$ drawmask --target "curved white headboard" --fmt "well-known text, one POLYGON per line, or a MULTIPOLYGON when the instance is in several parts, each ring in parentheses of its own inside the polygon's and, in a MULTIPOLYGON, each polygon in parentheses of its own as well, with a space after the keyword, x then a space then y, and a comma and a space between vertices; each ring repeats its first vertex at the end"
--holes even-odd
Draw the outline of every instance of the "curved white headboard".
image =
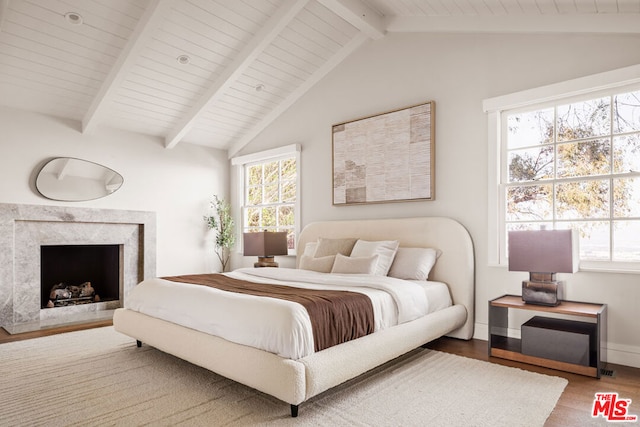
POLYGON ((473 336, 475 289, 475 264, 472 240, 467 230, 456 220, 444 217, 418 217, 416 218, 380 219, 333 221, 326 221, 311 223, 302 230, 298 242, 298 253, 302 254, 306 243, 316 241, 319 237, 332 238, 358 238, 366 240, 398 240, 401 247, 428 247, 440 249, 442 252, 428 279, 447 283, 450 288, 454 304, 464 305, 468 314, 466 323, 460 328, 448 335, 468 340, 473 336))

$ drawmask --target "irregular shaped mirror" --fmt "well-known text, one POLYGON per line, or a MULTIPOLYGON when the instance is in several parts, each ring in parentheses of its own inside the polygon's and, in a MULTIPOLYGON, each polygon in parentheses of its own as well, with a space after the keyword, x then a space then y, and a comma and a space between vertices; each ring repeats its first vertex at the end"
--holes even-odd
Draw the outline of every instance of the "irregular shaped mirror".
POLYGON ((113 193, 121 187, 124 180, 120 174, 111 169, 96 163, 79 159, 62 157, 64 158, 55 158, 46 163, 39 172, 36 179, 36 188, 41 195, 52 200, 65 201, 84 201, 97 199, 113 193))

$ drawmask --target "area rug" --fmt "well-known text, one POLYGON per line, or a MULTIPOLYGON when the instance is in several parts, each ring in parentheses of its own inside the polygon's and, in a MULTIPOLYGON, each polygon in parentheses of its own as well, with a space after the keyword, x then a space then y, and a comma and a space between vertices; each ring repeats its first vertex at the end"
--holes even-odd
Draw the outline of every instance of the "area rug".
POLYGON ((528 426, 542 426, 568 383, 565 379, 543 375, 427 349, 420 349, 301 404, 299 418, 291 418, 288 404, 147 346, 137 348, 134 340, 116 332, 111 326, 4 344, 0 345, 0 424, 13 426, 64 425, 100 426, 104 425, 229 426, 265 425, 302 426, 528 426))

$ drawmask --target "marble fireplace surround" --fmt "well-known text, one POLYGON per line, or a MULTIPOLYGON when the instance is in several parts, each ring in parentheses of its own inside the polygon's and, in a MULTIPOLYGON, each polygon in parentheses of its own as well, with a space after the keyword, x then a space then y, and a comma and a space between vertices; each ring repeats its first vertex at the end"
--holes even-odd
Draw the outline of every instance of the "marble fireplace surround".
POLYGON ((154 212, 67 207, 0 203, 0 326, 11 333, 24 332, 48 327, 110 317, 113 309, 123 305, 129 291, 143 279, 156 276, 156 216, 154 212), (83 245, 87 244, 111 244, 120 246, 120 301, 44 309, 40 308, 40 245, 83 245))

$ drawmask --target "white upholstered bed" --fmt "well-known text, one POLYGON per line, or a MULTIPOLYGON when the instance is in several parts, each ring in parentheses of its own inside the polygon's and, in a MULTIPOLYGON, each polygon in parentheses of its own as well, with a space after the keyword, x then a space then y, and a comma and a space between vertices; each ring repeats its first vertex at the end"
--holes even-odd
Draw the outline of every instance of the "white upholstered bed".
POLYGON ((466 229, 453 219, 441 217, 316 222, 305 227, 298 240, 299 253, 309 243, 319 239, 356 238, 371 241, 398 240, 400 247, 438 248, 440 255, 428 279, 448 284, 452 302, 448 307, 407 322, 295 359, 282 357, 270 352, 232 342, 216 336, 126 308, 115 310, 113 322, 116 330, 142 342, 270 395, 290 404, 292 416, 297 416, 298 405, 314 396, 444 335, 468 340, 473 336, 474 314, 474 259, 472 241, 466 229))

